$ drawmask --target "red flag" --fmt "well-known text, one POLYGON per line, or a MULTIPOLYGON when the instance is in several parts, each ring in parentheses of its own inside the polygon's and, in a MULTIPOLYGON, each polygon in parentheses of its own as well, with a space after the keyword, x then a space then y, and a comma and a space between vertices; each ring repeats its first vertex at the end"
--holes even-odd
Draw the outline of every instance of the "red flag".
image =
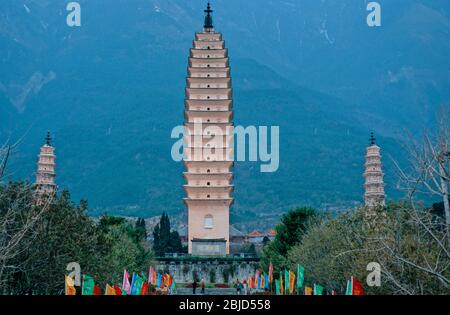
POLYGON ((337 296, 337 292, 334 290, 332 290, 332 294, 333 296, 337 296))
POLYGON ((115 285, 114 284, 114 289, 116 293, 116 295, 123 295, 123 293, 119 286, 115 285))
POLYGON ((145 282, 142 287, 140 295, 148 295, 148 289, 149 287, 147 282, 145 282))
POLYGON ((363 287, 361 283, 354 277, 352 277, 352 295, 365 295, 365 292, 363 287))
POLYGON ((102 295, 102 291, 100 287, 97 285, 94 286, 94 291, 93 295, 102 295))

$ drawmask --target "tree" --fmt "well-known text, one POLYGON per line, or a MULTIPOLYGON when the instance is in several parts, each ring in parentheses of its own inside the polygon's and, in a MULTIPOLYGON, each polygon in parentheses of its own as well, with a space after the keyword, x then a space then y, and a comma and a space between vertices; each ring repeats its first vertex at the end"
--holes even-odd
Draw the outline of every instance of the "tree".
POLYGON ((388 210, 381 208, 363 208, 343 214, 336 218, 323 218, 312 225, 304 236, 302 242, 292 247, 288 254, 289 264, 293 269, 298 263, 305 267, 305 279, 307 284, 320 283, 329 289, 344 292, 346 281, 353 275, 364 282, 368 272, 366 270, 368 263, 375 262, 381 266, 382 280, 381 287, 365 287, 366 291, 373 294, 442 294, 449 291, 450 260, 437 241, 433 239, 432 235, 445 239, 445 231, 439 223, 443 219, 432 215, 428 209, 421 209, 421 224, 412 215, 411 206, 407 203, 389 204, 388 210), (426 231, 432 229, 433 235, 426 231), (370 217, 366 214, 371 211, 370 217))
POLYGON ((288 267, 287 254, 291 247, 301 242, 303 235, 305 234, 312 219, 317 216, 317 212, 314 208, 304 207, 289 211, 288 213, 282 216, 281 223, 276 226, 276 235, 275 239, 263 248, 261 260, 261 267, 267 270, 271 262, 274 266, 275 270, 281 270, 288 267))
POLYGON ((405 146, 410 158, 410 165, 405 171, 398 163, 394 161, 398 170, 402 187, 407 192, 407 197, 411 204, 414 205, 414 200, 417 195, 421 193, 439 197, 443 203, 447 233, 447 248, 450 248, 450 206, 449 191, 450 169, 450 105, 442 108, 438 116, 436 132, 425 131, 421 142, 417 142, 414 137, 410 136, 405 146))
POLYGON ((20 182, 6 185, 0 185, 0 286, 4 294, 8 293, 8 286, 23 268, 25 263, 22 257, 29 249, 33 247, 33 241, 36 236, 38 227, 41 221, 43 215, 49 207, 49 199, 39 207, 35 207, 32 188, 28 183, 20 182))
POLYGON ((146 240, 147 236, 147 232, 145 220, 142 218, 140 218, 136 223, 135 229, 136 229, 138 234, 138 238, 141 240, 146 240))
POLYGON ((164 256, 167 253, 179 253, 183 251, 183 250, 179 234, 177 231, 171 231, 171 226, 169 216, 164 212, 161 217, 159 223, 155 227, 153 233, 154 242, 153 243, 153 249, 156 255, 160 257, 164 256))

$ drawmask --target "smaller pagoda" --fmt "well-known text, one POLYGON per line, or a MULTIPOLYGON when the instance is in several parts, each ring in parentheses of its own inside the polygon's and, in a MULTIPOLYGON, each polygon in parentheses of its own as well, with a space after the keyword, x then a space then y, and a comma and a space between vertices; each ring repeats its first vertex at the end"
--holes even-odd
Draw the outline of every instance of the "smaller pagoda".
POLYGON ((364 197, 365 201, 365 205, 372 208, 378 206, 385 206, 384 173, 383 175, 382 168, 380 148, 376 143, 376 140, 372 131, 370 138, 369 146, 367 148, 365 168, 364 176, 365 180, 365 186, 364 184, 365 192, 364 197))
POLYGON ((55 172, 55 160, 56 158, 55 153, 55 149, 52 145, 51 140, 50 130, 46 135, 45 141, 43 145, 40 150, 40 153, 38 157, 38 165, 36 175, 36 181, 35 186, 36 192, 38 196, 44 196, 42 195, 52 196, 56 193, 57 189, 55 182, 56 173, 55 172))

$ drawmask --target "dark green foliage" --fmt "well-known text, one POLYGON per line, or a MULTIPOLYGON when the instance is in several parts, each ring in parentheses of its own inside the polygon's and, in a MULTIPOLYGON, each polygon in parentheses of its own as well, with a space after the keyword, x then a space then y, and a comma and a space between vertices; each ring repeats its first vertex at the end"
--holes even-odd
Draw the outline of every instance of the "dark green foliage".
POLYGON ((158 257, 163 257, 167 253, 179 253, 183 252, 181 241, 178 231, 171 231, 170 220, 168 215, 164 212, 161 217, 159 223, 155 227, 153 233, 153 239, 154 237, 153 245, 153 249, 155 253, 158 257))
POLYGON ((145 221, 143 218, 139 218, 136 223, 135 226, 136 235, 136 239, 140 241, 146 240, 147 236, 147 233, 145 221))
POLYGON ((315 209, 307 207, 290 210, 288 213, 282 216, 281 223, 276 226, 276 235, 275 239, 264 247, 261 259, 261 266, 264 270, 268 270, 268 266, 272 263, 276 272, 284 269, 288 267, 288 263, 286 258, 287 254, 291 247, 301 242, 302 237, 306 232, 311 220, 318 215, 315 209))
POLYGON ((50 203, 47 207, 35 205, 32 190, 29 185, 22 183, 12 183, 7 186, 0 186, 0 222, 5 222, 6 214, 10 219, 9 230, 3 230, 0 238, 2 251, 8 245, 8 236, 13 235, 15 231, 23 230, 25 235, 14 249, 14 255, 8 256, 6 260, 0 262, 0 266, 10 266, 1 270, 0 279, 4 294, 22 294, 26 293, 41 294, 61 294, 64 289, 64 276, 67 263, 76 262, 80 264, 82 273, 93 276, 98 283, 103 286, 107 283, 120 283, 124 267, 134 271, 146 271, 151 260, 152 253, 143 242, 138 242, 136 238, 139 234, 133 226, 123 219, 104 216, 97 225, 87 214, 87 202, 83 201, 78 206, 72 202, 68 191, 64 191, 50 203), (32 228, 26 231, 25 227, 30 224, 32 228))

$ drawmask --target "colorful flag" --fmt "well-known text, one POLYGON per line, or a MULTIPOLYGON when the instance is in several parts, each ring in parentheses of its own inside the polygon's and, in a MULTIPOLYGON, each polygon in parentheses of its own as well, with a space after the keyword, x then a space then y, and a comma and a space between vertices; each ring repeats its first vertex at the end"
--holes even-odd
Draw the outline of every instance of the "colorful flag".
POLYGON ((295 289, 295 277, 296 277, 294 272, 290 271, 289 272, 289 293, 292 294, 293 294, 293 293, 295 289))
POLYGON ((269 277, 266 273, 265 275, 265 279, 264 283, 265 285, 264 287, 267 291, 269 288, 269 277))
POLYGON ((332 296, 337 296, 337 292, 334 290, 332 290, 332 296))
POLYGON ((299 290, 298 292, 300 292, 300 289, 303 287, 304 281, 304 274, 305 270, 303 266, 299 265, 297 267, 297 287, 299 290))
POLYGON ((162 281, 161 275, 158 273, 156 279, 156 287, 159 288, 161 287, 162 281))
POLYGON ((113 286, 115 287, 113 287, 115 291, 115 295, 124 295, 124 291, 123 293, 119 286, 115 285, 113 286))
POLYGON ((149 275, 148 282, 149 284, 153 284, 154 282, 154 270, 153 266, 150 266, 149 271, 149 275))
POLYGON ((148 295, 148 283, 146 282, 144 282, 142 286, 142 288, 140 294, 141 295, 148 295))
POLYGON ((364 289, 362 285, 355 277, 351 277, 351 295, 365 295, 365 293, 364 289))
POLYGON ((175 292, 176 288, 176 283, 174 279, 172 279, 171 289, 172 293, 175 292))
POLYGON ((321 286, 317 284, 314 284, 314 295, 323 295, 324 288, 321 286))
POLYGON ((76 291, 74 281, 70 276, 65 276, 65 295, 76 295, 76 291))
POLYGON ((290 285, 289 278, 289 273, 286 269, 284 272, 284 290, 285 294, 288 294, 289 288, 289 283, 290 285))
POLYGON ((107 283, 105 291, 105 295, 116 295, 116 292, 113 287, 112 287, 108 284, 107 283))
POLYGON ((280 284, 280 280, 276 280, 275 282, 276 290, 276 295, 281 295, 280 284))
POLYGON ((269 274, 268 279, 269 277, 269 282, 272 283, 273 281, 273 272, 274 270, 272 262, 271 262, 269 266, 269 274))
POLYGON ((346 292, 345 295, 352 295, 352 291, 351 280, 347 280, 346 292))
POLYGON ((305 295, 312 295, 313 289, 310 287, 305 287, 305 295))
POLYGON ((260 289, 265 289, 265 276, 263 273, 260 277, 260 289))
POLYGON ((280 276, 280 294, 283 295, 284 295, 284 290, 283 277, 281 273, 280 276))
POLYGON ((95 285, 94 288, 94 295, 97 296, 102 295, 101 289, 99 285, 95 285))
POLYGON ((130 276, 126 269, 125 271, 124 269, 123 281, 122 286, 122 290, 128 294, 129 296, 131 293, 131 285, 129 279, 130 276))
POLYGON ((140 295, 141 293, 142 287, 144 283, 145 279, 140 276, 136 274, 134 274, 133 277, 134 281, 132 281, 131 295, 140 295))
POLYGON ((171 283, 171 276, 169 274, 165 274, 164 277, 164 285, 165 287, 169 287, 171 283))
POLYGON ((82 295, 94 295, 94 292, 95 282, 93 278, 87 275, 83 275, 82 288, 82 295))

